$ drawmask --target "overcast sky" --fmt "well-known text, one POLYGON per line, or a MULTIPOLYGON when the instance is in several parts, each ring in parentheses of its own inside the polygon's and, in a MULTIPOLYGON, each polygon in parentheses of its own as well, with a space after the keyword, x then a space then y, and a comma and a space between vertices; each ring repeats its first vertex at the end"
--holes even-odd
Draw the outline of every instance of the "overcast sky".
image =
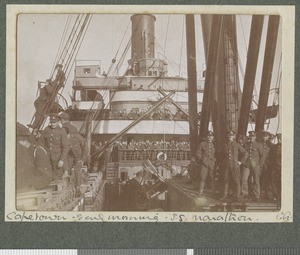
MULTIPOLYGON (((33 104, 36 97, 38 81, 45 81, 50 75, 64 30, 68 15, 64 14, 22 14, 18 15, 17 37, 17 120, 24 124, 29 124, 35 110, 33 104)), ((107 71, 113 58, 118 50, 117 62, 123 52, 131 34, 130 14, 94 14, 80 49, 76 58, 78 60, 97 60, 101 61, 101 69, 107 71)), ((186 53, 185 22, 184 15, 175 14, 171 15, 156 15, 155 30, 156 42, 156 57, 166 58, 168 65, 168 76, 180 75, 186 77, 186 53)), ((245 70, 246 56, 247 53, 246 48, 248 44, 251 21, 251 16, 242 15, 236 17, 237 25, 238 49, 243 69, 245 70)), ((195 15, 196 39, 197 67, 199 77, 205 63, 200 16, 195 15)), ((256 79, 256 90, 259 91, 267 26, 267 17, 265 19, 259 61, 256 79)), ((279 36, 277 47, 276 56, 271 87, 275 87, 277 78, 279 57, 281 52, 281 37, 279 36)), ((66 85, 63 95, 69 100, 68 94, 71 93, 71 89, 73 77, 73 73, 71 73, 66 85)), ((127 61, 130 57, 130 49, 125 59, 127 61)), ((243 84, 243 77, 240 71, 241 84, 243 84)), ((273 123, 275 129, 277 126, 277 121, 273 123)), ((75 15, 72 15, 70 19, 75 20, 75 15)))

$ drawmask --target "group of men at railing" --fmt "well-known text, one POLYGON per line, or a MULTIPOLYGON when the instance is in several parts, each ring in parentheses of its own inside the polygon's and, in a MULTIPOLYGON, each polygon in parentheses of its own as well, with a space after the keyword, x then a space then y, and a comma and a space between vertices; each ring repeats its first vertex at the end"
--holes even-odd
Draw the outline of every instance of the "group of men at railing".
MULTIPOLYGON (((172 113, 169 109, 165 108, 161 109, 159 109, 155 110, 148 115, 145 119, 154 120, 188 120, 188 119, 187 115, 185 115, 180 111, 179 110, 174 113, 172 113)), ((140 117, 145 114, 148 109, 149 108, 143 108, 140 110, 139 108, 135 108, 128 111, 126 109, 118 110, 111 110, 109 113, 109 119, 117 119, 134 120, 138 119, 140 117)))
POLYGON ((147 141, 137 140, 131 140, 130 142, 124 141, 116 142, 114 146, 112 151, 111 156, 112 161, 120 161, 143 160, 149 159, 152 160, 190 160, 190 147, 189 142, 185 141, 174 141, 176 140, 167 141, 163 140, 155 141, 145 140, 147 141))

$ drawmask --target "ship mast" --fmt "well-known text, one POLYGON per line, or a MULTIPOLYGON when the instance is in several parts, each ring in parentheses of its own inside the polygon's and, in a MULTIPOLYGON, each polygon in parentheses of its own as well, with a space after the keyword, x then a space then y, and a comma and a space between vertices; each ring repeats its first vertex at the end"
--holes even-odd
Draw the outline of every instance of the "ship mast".
POLYGON ((189 118, 190 141, 190 145, 191 157, 195 157, 198 145, 198 123, 197 112, 198 114, 197 107, 197 84, 196 61, 196 57, 195 36, 195 32, 194 15, 190 14, 186 14, 186 34, 187 54, 188 84, 189 118))
POLYGON ((263 25, 264 17, 263 15, 253 15, 252 19, 250 35, 249 42, 249 48, 248 50, 246 67, 244 84, 243 88, 243 92, 241 104, 240 116, 239 119, 238 134, 242 135, 246 135, 248 126, 250 110, 251 106, 253 92, 255 84, 255 77, 257 69, 257 65, 259 53, 263 25))
POLYGON ((267 35, 265 50, 265 55, 264 59, 262 75, 260 92, 256 124, 255 129, 256 131, 260 131, 264 129, 264 125, 266 118, 266 114, 268 101, 273 69, 277 40, 279 25, 280 20, 280 16, 276 15, 271 15, 269 18, 268 28, 267 35))

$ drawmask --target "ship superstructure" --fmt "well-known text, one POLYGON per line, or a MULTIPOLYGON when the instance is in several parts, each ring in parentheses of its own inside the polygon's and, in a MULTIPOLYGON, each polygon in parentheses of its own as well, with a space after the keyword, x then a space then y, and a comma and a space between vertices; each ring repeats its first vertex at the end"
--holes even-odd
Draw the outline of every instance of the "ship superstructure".
MULTIPOLYGON (((198 81, 195 66, 195 45, 190 44, 194 39, 191 33, 196 31, 193 25, 193 16, 186 15, 187 39, 188 78, 168 75, 168 66, 165 59, 157 58, 155 53, 155 16, 151 14, 135 14, 131 16, 132 34, 125 51, 131 47, 131 58, 127 61, 128 65, 123 75, 111 72, 110 68, 107 73, 101 70, 101 61, 75 61, 75 66, 72 90, 72 102, 69 108, 65 110, 69 115, 71 122, 85 139, 88 146, 89 159, 82 173, 86 176, 86 181, 82 188, 83 198, 80 198, 80 206, 74 206, 86 210, 103 210, 124 211, 148 210, 225 211, 232 210, 214 197, 207 197, 207 203, 199 203, 196 191, 187 183, 188 169, 193 167, 195 152, 200 140, 205 137, 210 125, 216 133, 216 146, 224 146, 226 130, 232 130, 238 132, 239 122, 242 115, 239 108, 243 103, 238 75, 238 60, 235 15, 201 15, 207 67, 204 77, 198 81)), ((278 210, 278 203, 265 205, 261 210, 278 210)), ((125 53, 119 60, 112 58, 112 65, 120 66, 124 61, 125 53)), ((246 204, 237 204, 237 210, 248 210, 246 204)), ((243 129, 247 130, 248 121, 255 121, 255 115, 253 120, 248 117, 243 129)), ((217 175, 215 180, 220 181, 221 176, 217 175)), ((46 114, 42 120, 40 124, 45 121, 46 114)), ((55 99, 56 94, 50 98, 55 99)), ((250 110, 250 105, 246 110, 250 110)))
MULTIPOLYGON (((108 142, 132 123, 136 122, 134 126, 128 130, 118 139, 118 143, 129 145, 133 142, 146 142, 152 145, 161 143, 155 156, 152 152, 150 157, 138 156, 141 161, 148 158, 157 160, 159 153, 167 150, 166 144, 180 144, 189 141, 189 124, 187 115, 182 112, 179 107, 188 113, 188 84, 186 78, 168 76, 167 62, 155 57, 154 37, 155 16, 134 14, 131 18, 132 24, 131 49, 131 58, 128 62, 128 68, 123 76, 111 76, 100 72, 100 66, 92 65, 76 66, 73 87, 73 100, 70 112, 72 123, 77 126, 79 130, 89 138, 88 142, 91 149, 95 143, 102 145, 108 142), (173 94, 170 99, 151 111, 159 101, 172 91, 173 94), (149 114, 140 120, 136 121, 149 110, 149 114)), ((137 158, 132 156, 129 148, 119 148, 119 169, 124 168, 121 162, 126 160, 126 167, 133 163, 137 158)), ((200 113, 203 91, 204 79, 197 81, 197 88, 198 108, 200 113)), ((183 158, 189 161, 189 154, 184 152, 184 156, 173 156, 167 151, 164 155, 165 158, 179 161, 183 158)))

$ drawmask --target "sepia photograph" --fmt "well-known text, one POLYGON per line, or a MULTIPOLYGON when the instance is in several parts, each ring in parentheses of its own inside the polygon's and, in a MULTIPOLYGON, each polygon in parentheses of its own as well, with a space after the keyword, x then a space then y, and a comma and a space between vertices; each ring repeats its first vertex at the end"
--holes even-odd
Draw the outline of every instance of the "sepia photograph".
MULTIPOLYGON (((288 46, 287 33, 294 33, 295 27, 287 25, 290 21, 287 14, 260 8, 247 13, 245 8, 203 11, 201 9, 186 11, 153 8, 150 12, 143 9, 126 8, 124 12, 101 9, 97 11, 88 6, 72 10, 56 7, 49 10, 34 6, 24 11, 11 8, 11 24, 15 25, 15 33, 8 36, 14 40, 9 50, 13 53, 7 69, 15 85, 10 87, 15 113, 6 111, 11 115, 5 130, 11 130, 6 145, 11 153, 11 165, 7 166, 6 187, 6 220, 19 220, 17 214, 24 212, 22 220, 33 220, 25 213, 40 212, 41 218, 37 216, 35 220, 49 220, 47 212, 56 213, 57 219, 66 212, 66 220, 81 220, 85 214, 98 215, 94 220, 126 220, 133 214, 133 221, 149 220, 152 216, 141 218, 136 215, 156 215, 156 221, 202 221, 204 216, 211 221, 252 219, 248 221, 268 221, 268 212, 272 221, 292 221, 293 155, 292 145, 293 135, 293 107, 293 72, 288 65, 293 63, 293 42, 288 46), (182 216, 170 212, 183 212, 182 216), (283 144, 291 151, 284 151, 283 144)), ((293 20, 294 8, 286 10, 293 20)))

